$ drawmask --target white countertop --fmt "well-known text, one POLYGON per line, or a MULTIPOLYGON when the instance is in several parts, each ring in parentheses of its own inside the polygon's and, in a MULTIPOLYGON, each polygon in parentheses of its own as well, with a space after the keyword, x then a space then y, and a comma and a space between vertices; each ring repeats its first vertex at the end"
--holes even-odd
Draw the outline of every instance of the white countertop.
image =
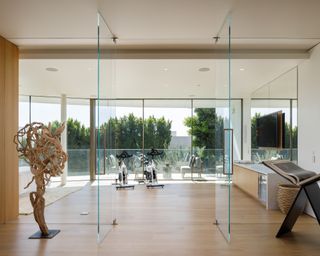
POLYGON ((267 175, 268 174, 274 174, 275 172, 269 168, 264 165, 265 164, 253 163, 234 163, 234 164, 244 168, 246 168, 259 173, 267 175))

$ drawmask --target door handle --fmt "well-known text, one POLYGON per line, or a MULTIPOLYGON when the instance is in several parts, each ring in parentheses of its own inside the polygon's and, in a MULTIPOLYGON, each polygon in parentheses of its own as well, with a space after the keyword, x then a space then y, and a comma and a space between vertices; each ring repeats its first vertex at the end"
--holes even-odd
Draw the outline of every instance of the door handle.
POLYGON ((225 128, 227 129, 224 129, 224 134, 223 153, 223 174, 228 175, 233 175, 233 129, 229 128, 225 128), (227 144, 226 139, 227 138, 229 137, 228 141, 230 142, 229 144, 228 151, 230 152, 226 152, 226 148, 227 144), (229 162, 227 164, 226 161, 227 157, 229 162))

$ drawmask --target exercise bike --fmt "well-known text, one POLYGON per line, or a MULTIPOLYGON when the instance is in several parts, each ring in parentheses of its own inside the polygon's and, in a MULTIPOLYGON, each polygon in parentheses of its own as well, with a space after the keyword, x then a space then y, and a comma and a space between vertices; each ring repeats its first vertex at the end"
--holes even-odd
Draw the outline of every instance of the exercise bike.
POLYGON ((159 187, 163 188, 164 186, 164 184, 160 184, 158 183, 157 170, 156 165, 154 159, 155 156, 159 156, 163 154, 163 151, 159 151, 156 149, 153 148, 146 154, 152 158, 145 162, 146 166, 144 173, 145 177, 148 182, 146 186, 148 189, 151 188, 155 188, 159 187))
POLYGON ((134 189, 134 185, 129 185, 128 182, 128 171, 124 161, 127 158, 133 157, 127 153, 127 151, 123 151, 121 154, 117 155, 116 156, 118 160, 119 169, 118 170, 118 179, 116 179, 116 188, 117 190, 122 189, 134 189))

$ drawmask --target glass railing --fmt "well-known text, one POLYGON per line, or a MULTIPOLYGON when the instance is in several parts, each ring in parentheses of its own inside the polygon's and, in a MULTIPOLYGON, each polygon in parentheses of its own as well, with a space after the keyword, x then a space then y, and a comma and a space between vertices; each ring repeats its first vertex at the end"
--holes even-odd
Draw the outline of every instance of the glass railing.
POLYGON ((90 162, 90 149, 69 149, 67 150, 68 156, 68 176, 82 176, 89 175, 90 162))
POLYGON ((286 148, 284 149, 252 149, 251 152, 251 159, 252 161, 257 163, 262 161, 264 160, 281 159, 285 159, 290 160, 291 158, 291 153, 292 155, 292 161, 293 161, 297 162, 298 156, 298 150, 299 149, 295 148, 291 150, 290 148, 286 148))
MULTIPOLYGON (((223 149, 202 149, 194 150, 194 155, 199 157, 199 161, 194 165, 193 173, 189 167, 189 162, 191 155, 191 149, 160 149, 164 153, 154 159, 156 166, 159 180, 173 179, 181 180, 185 179, 200 178, 209 179, 221 173, 223 162, 223 149)), ((125 150, 132 156, 125 161, 129 174, 129 180, 139 180, 144 178, 144 172, 147 165, 147 161, 143 161, 143 154, 141 149, 111 149, 105 150, 101 149, 96 152, 101 155, 99 157, 101 174, 107 179, 116 179, 118 176, 118 162, 116 155, 125 150)), ((68 149, 68 176, 88 176, 90 168, 90 149, 68 149)), ((252 149, 251 158, 252 162, 260 162, 264 160, 275 159, 290 159, 290 154, 292 154, 292 160, 297 161, 298 150, 296 148, 291 151, 290 149, 252 149)), ((19 170, 29 170, 29 164, 22 159, 19 159, 19 170)), ((144 158, 147 160, 151 158, 146 155, 148 151, 146 149, 144 158)))
MULTIPOLYGON (((68 176, 82 176, 89 175, 89 166, 90 153, 90 149, 69 149, 67 150, 68 156, 68 176)), ((23 159, 19 159, 19 171, 29 170, 29 164, 23 159)))
MULTIPOLYGON (((189 162, 191 157, 191 153, 190 149, 158 149, 159 151, 163 151, 163 154, 154 158, 157 171, 157 176, 158 180, 172 180, 209 179, 214 177, 217 173, 221 172, 222 167, 223 151, 222 149, 196 150, 193 152, 197 159, 192 170, 190 167, 189 162)), ((145 171, 147 168, 148 163, 151 159, 147 154, 147 149, 144 153, 139 149, 107 149, 109 150, 100 149, 97 153, 99 161, 100 172, 105 179, 118 179, 118 162, 116 155, 125 150, 132 156, 124 161, 128 170, 128 176, 129 180, 143 180, 145 177, 145 171)))

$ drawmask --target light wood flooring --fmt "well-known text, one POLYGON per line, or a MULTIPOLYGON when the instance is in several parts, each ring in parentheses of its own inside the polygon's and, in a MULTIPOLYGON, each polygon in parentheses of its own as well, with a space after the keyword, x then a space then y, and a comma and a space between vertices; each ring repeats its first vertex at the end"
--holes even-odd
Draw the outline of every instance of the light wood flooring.
POLYGON ((100 216, 102 223, 99 230, 102 235, 110 230, 106 237, 101 243, 97 244, 97 187, 88 185, 81 190, 66 197, 47 207, 46 212, 46 219, 50 229, 61 229, 61 233, 51 240, 29 240, 28 237, 38 229, 32 216, 20 216, 18 220, 4 225, 0 225, 0 255, 21 255, 25 256, 38 255, 114 255, 151 256, 162 255, 167 256, 182 255, 186 256, 193 255, 201 256, 210 255, 286 255, 291 256, 310 255, 320 255, 320 228, 315 219, 305 215, 300 217, 292 233, 280 239, 274 237, 284 217, 279 211, 267 211, 261 204, 234 187, 232 195, 232 233, 231 242, 228 244, 215 224, 215 185, 208 183, 192 183, 190 184, 167 184, 164 189, 146 189, 144 185, 137 185, 135 190, 117 191, 113 196, 112 201, 107 191, 110 187, 103 187, 100 191, 100 198, 103 203, 100 216), (117 217, 119 225, 112 227, 106 223, 112 220, 113 215, 117 217), (105 205, 114 206, 112 211, 105 209, 105 205), (89 215, 81 215, 79 213, 89 211, 89 215))

